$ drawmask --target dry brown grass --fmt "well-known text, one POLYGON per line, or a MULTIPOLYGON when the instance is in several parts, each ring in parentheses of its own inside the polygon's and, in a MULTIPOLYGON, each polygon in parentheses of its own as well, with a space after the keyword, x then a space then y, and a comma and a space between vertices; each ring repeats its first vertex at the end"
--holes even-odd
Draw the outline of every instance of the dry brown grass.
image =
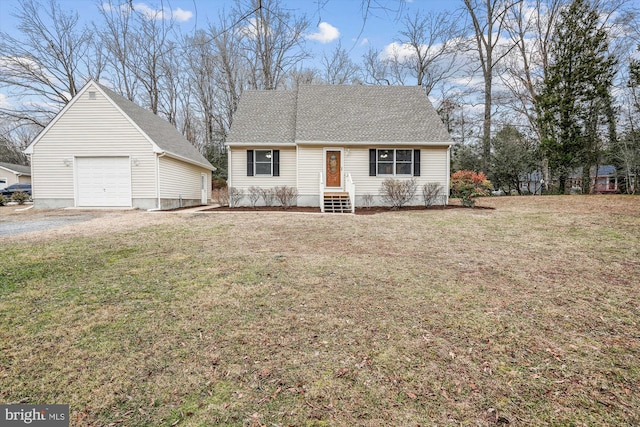
POLYGON ((280 213, 208 213, 192 214, 104 213, 55 237, 32 233, 2 244, 2 258, 13 260, 0 274, 0 329, 3 337, 0 355, 0 402, 70 403, 73 425, 489 425, 640 425, 640 349, 638 284, 640 280, 640 199, 622 196, 483 198, 478 204, 497 208, 412 211, 363 216, 280 213))

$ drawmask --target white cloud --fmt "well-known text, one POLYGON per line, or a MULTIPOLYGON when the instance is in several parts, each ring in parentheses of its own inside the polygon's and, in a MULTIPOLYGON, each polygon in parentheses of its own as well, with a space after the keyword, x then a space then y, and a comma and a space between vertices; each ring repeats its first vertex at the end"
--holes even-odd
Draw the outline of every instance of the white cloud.
POLYGON ((4 109, 8 109, 11 105, 7 96, 1 93, 0 94, 0 108, 4 109))
POLYGON ((383 59, 397 59, 401 62, 404 62, 415 55, 415 52, 409 44, 401 44, 394 42, 384 47, 384 48, 380 54, 383 59))
MULTIPOLYGON (((132 3, 131 5, 127 3, 119 5, 119 8, 122 13, 126 13, 130 12, 130 8, 132 5, 134 11, 139 12, 148 19, 165 20, 173 19, 178 22, 185 22, 189 20, 193 17, 193 12, 179 8, 174 10, 164 7, 160 9, 154 9, 144 3, 132 3)), ((102 9, 108 12, 112 12, 116 10, 111 4, 106 2, 102 4, 102 9)))
POLYGON ((306 37, 309 39, 318 41, 321 43, 328 43, 336 39, 340 36, 340 32, 337 28, 326 22, 322 22, 318 25, 319 31, 311 34, 306 37))

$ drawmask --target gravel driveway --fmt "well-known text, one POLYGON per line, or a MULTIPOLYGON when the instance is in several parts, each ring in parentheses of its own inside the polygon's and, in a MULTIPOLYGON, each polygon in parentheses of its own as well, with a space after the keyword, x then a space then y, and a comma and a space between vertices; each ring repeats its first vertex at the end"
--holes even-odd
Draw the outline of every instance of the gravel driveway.
POLYGON ((134 209, 116 210, 92 210, 36 209, 20 210, 13 206, 0 206, 0 241, 27 240, 43 240, 64 237, 85 237, 98 236, 104 233, 124 232, 144 227, 157 226, 183 220, 198 214, 194 214, 187 210, 172 212, 148 212, 134 209))
POLYGON ((8 236, 37 231, 43 231, 90 220, 92 217, 88 215, 71 215, 67 216, 56 216, 40 218, 36 219, 37 218, 28 217, 23 219, 19 217, 0 217, 0 236, 8 236))

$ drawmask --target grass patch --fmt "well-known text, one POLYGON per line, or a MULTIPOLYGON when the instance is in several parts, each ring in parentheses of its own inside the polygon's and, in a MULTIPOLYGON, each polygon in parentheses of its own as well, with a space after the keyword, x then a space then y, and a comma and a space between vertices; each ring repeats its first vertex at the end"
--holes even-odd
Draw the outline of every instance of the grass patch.
POLYGON ((640 204, 636 197, 532 197, 481 199, 496 210, 424 210, 364 216, 287 215, 282 213, 173 215, 162 227, 144 227, 96 236, 10 242, 2 245, 3 258, 13 260, 0 271, 0 329, 3 335, 0 352, 0 402, 70 403, 73 425, 453 425, 488 425, 504 419, 516 425, 636 425, 640 423, 640 306, 636 297, 640 280, 640 204))

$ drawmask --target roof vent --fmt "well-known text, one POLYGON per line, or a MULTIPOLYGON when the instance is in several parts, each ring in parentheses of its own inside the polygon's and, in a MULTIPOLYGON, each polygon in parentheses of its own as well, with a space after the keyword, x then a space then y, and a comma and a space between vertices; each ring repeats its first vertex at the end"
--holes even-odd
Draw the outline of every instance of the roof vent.
POLYGON ((90 91, 88 92, 89 94, 89 99, 94 100, 96 99, 96 92, 94 91, 90 91))

